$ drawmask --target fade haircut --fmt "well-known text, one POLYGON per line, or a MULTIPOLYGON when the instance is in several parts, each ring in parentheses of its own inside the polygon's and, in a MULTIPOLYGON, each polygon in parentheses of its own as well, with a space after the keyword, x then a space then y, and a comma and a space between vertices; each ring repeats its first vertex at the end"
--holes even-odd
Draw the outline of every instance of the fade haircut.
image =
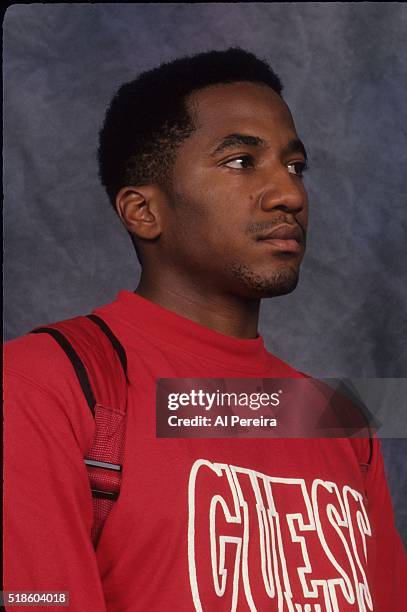
POLYGON ((177 147, 195 130, 193 118, 188 111, 186 100, 190 94, 207 86, 242 81, 258 82, 271 87, 280 97, 283 87, 279 78, 269 65, 251 53, 239 48, 230 48, 222 51, 211 51, 177 59, 140 74, 136 79, 122 85, 113 98, 107 110, 103 126, 99 135, 98 161, 100 178, 114 208, 117 193, 122 187, 156 183, 165 189, 171 185, 171 173, 177 147))

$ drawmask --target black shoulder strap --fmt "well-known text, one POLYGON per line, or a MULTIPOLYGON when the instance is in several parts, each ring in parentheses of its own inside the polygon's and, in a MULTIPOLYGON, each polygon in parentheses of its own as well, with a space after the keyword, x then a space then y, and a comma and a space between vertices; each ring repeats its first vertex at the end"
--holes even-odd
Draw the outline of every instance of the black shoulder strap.
POLYGON ((127 381, 127 356, 124 348, 119 341, 112 331, 108 326, 105 321, 96 315, 92 314, 88 314, 87 318, 95 323, 100 329, 104 333, 111 343, 113 348, 116 352, 118 356, 123 369, 124 374, 127 381))
MULTIPOLYGON (((86 399, 88 405, 93 415, 96 401, 85 366, 72 345, 60 331, 51 327, 41 327, 33 330, 31 333, 48 333, 53 337, 63 350, 72 364, 83 393, 86 399)), ((127 356, 123 346, 103 319, 94 314, 90 314, 85 316, 98 326, 98 327, 108 339, 119 358, 127 382, 127 356)))
MULTIPOLYGON (((109 454, 113 451, 105 450, 105 456, 100 457, 100 448, 104 446, 103 441, 106 431, 101 432, 96 415, 96 409, 100 411, 86 369, 76 350, 61 331, 53 327, 42 327, 34 329, 31 333, 46 333, 52 336, 66 354, 72 365, 85 398, 95 420, 96 424, 95 435, 92 447, 84 459, 88 473, 93 499, 94 520, 92 530, 92 539, 96 547, 104 523, 108 515, 119 495, 121 482, 122 465, 109 454)), ((127 356, 124 348, 104 320, 93 314, 86 316, 107 337, 118 357, 127 383, 127 356)), ((120 435, 117 427, 112 435, 116 437, 116 454, 123 454, 125 435, 120 435)), ((70 330, 72 333, 72 324, 76 320, 70 320, 70 330)), ((125 414, 125 406, 121 406, 122 410, 125 414)))
POLYGON ((94 417, 95 415, 95 409, 96 401, 89 379, 86 369, 83 363, 74 348, 62 333, 57 329, 46 327, 41 327, 33 330, 29 333, 46 333, 52 336, 64 351, 71 363, 73 367, 82 390, 88 405, 94 417))

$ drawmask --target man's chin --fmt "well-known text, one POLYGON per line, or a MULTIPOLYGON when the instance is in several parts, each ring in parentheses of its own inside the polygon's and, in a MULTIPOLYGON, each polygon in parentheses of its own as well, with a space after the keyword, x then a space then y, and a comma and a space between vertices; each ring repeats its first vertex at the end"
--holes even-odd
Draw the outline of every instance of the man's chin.
POLYGON ((260 274, 255 272, 243 264, 236 263, 228 267, 228 271, 232 273, 235 280, 238 280, 243 294, 251 298, 268 298, 280 296, 290 293, 296 288, 299 278, 299 272, 298 268, 290 266, 282 266, 277 270, 272 271, 268 270, 266 273, 260 274))

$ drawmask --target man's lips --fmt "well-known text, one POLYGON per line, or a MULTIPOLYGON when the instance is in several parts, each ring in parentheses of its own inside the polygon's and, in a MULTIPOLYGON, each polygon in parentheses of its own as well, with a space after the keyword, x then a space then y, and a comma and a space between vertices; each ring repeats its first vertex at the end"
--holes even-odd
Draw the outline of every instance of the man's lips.
POLYGON ((268 243, 277 249, 282 251, 299 253, 302 250, 304 242, 304 237, 303 232, 298 225, 286 224, 282 224, 272 229, 266 234, 257 236, 257 240, 268 243))

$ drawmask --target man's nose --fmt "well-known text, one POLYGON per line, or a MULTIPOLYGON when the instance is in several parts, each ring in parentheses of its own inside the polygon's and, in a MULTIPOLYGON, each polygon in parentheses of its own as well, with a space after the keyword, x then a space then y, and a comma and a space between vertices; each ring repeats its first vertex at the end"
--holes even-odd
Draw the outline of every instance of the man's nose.
POLYGON ((278 174, 274 174, 271 180, 262 193, 259 201, 261 209, 265 211, 270 211, 276 209, 294 214, 298 214, 305 208, 307 199, 305 190, 302 186, 296 185, 296 181, 300 181, 302 179, 296 179, 285 170, 278 174))

